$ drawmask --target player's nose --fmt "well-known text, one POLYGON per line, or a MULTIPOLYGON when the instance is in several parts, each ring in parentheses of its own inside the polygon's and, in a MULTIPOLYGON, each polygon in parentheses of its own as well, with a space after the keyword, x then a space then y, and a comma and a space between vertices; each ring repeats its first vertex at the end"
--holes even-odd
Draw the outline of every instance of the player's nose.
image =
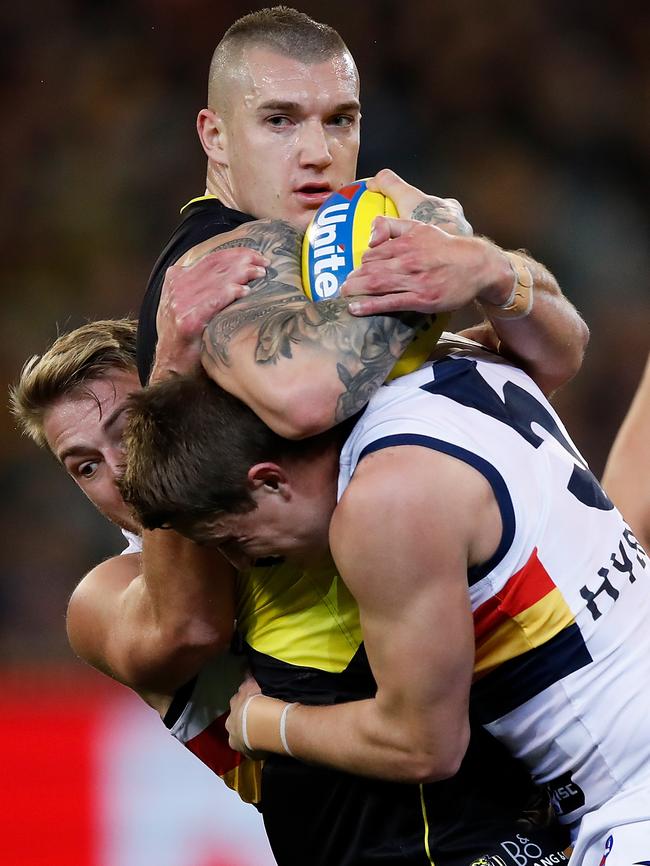
POLYGON ((323 127, 322 123, 314 121, 309 123, 304 124, 301 134, 300 149, 300 159, 302 167, 316 167, 321 169, 327 167, 332 161, 327 133, 323 127))

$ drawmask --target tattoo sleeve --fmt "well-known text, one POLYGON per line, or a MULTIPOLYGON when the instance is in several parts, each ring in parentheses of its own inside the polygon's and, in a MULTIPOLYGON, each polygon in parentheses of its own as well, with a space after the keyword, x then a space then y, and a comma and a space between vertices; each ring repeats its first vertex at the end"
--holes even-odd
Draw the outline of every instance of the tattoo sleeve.
POLYGON ((301 352, 318 353, 319 367, 325 374, 335 376, 340 387, 332 418, 332 424, 345 420, 365 406, 371 395, 382 383, 414 335, 414 321, 407 316, 354 317, 348 312, 346 300, 340 298, 313 304, 303 293, 300 262, 302 234, 283 221, 261 221, 244 226, 245 236, 216 245, 214 249, 241 246, 252 248, 267 256, 272 262, 263 277, 250 284, 251 292, 222 311, 208 324, 203 337, 203 366, 219 380, 219 371, 234 369, 239 352, 251 353, 255 364, 264 367, 300 363, 301 352))

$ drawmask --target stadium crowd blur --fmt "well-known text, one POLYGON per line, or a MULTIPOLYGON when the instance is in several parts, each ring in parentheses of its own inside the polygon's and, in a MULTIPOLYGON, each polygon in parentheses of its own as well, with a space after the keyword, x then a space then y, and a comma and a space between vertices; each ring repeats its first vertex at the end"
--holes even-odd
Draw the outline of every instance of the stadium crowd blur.
MULTIPOLYGON (((592 340, 582 373, 555 400, 572 433, 598 475, 650 348, 650 222, 647 204, 650 157, 650 8, 644 1, 583 3, 578 0, 408 0, 376 0, 354 4, 346 0, 305 0, 294 5, 341 30, 357 60, 362 78, 363 126, 360 177, 388 165, 429 192, 458 198, 476 229, 506 247, 524 247, 549 266, 591 327, 592 340)), ((0 17, 3 32, 1 153, 4 167, 0 227, 4 287, 0 363, 3 385, 15 380, 26 357, 42 349, 57 333, 91 318, 136 314, 149 271, 186 200, 203 192, 204 158, 194 134, 194 118, 203 104, 210 53, 221 33, 237 16, 266 4, 219 0, 41 0, 37 15, 29 3, 4 4, 0 17)), ((49 664, 71 660, 64 633, 64 611, 70 591, 88 567, 120 547, 119 533, 104 525, 50 458, 18 436, 6 411, 0 428, 3 535, 0 593, 0 658, 4 664, 49 664)))

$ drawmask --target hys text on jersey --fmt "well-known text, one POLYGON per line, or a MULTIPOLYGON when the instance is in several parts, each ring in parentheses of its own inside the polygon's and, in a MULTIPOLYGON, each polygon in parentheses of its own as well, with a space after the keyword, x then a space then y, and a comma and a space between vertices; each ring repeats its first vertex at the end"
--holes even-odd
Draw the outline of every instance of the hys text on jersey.
POLYGON ((611 553, 608 564, 603 565, 597 573, 601 583, 594 588, 584 585, 580 590, 580 594, 586 602, 586 607, 594 621, 599 619, 619 598, 624 587, 635 583, 642 569, 645 573, 648 556, 633 534, 629 527, 626 527, 616 550, 611 553))

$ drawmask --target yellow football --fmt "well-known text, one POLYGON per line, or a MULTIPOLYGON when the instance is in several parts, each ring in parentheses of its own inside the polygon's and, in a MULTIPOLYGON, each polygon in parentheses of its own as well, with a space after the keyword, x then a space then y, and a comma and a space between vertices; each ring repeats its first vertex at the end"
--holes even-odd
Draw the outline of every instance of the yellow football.
MULTIPOLYGON (((392 200, 381 193, 367 190, 366 181, 360 180, 343 188, 329 197, 316 212, 304 236, 302 251, 302 277, 304 293, 315 303, 339 297, 341 287, 350 272, 360 266, 363 254, 368 248, 373 219, 378 216, 398 217, 398 212, 392 200)), ((448 321, 448 315, 424 317, 413 341, 396 363, 388 379, 411 372, 427 360, 448 321)))

